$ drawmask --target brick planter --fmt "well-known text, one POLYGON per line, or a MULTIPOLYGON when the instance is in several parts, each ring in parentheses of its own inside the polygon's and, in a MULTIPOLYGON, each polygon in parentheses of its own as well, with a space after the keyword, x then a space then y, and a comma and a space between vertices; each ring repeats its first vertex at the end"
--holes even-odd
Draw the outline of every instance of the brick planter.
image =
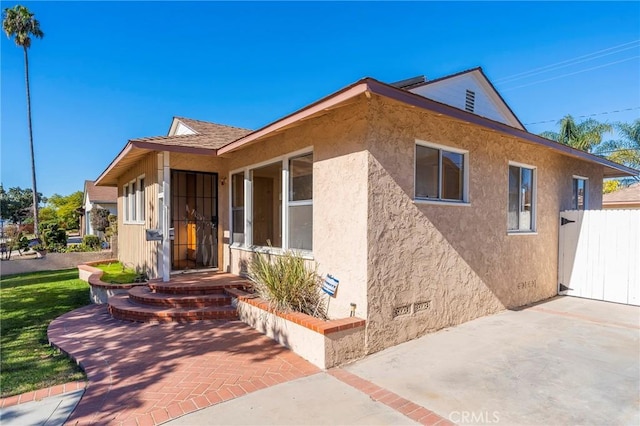
POLYGON ((272 309, 267 302, 250 294, 237 289, 226 289, 225 291, 232 296, 237 307, 239 318, 250 326, 285 346, 315 365, 321 368, 328 369, 364 357, 365 331, 366 320, 354 317, 326 321, 297 312, 287 313, 277 312, 272 309))
POLYGON ((109 297, 121 294, 126 294, 131 288, 146 285, 145 283, 119 284, 110 284, 104 282, 100 279, 105 272, 93 265, 118 262, 118 259, 108 259, 92 262, 88 262, 78 265, 79 274, 79 278, 89 283, 90 287, 90 298, 92 303, 97 304, 106 304, 109 297))

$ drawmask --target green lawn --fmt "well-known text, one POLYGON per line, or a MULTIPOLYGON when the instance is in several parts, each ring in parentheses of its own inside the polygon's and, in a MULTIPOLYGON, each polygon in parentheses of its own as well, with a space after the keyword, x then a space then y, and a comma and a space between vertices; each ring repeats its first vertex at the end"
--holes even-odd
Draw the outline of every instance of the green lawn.
POLYGON ((0 396, 5 397, 75 380, 83 380, 85 376, 78 366, 67 357, 48 345, 46 331, 50 321, 67 312, 90 303, 88 283, 78 279, 78 269, 22 274, 2 277, 0 287, 0 396))
POLYGON ((104 271, 104 273, 101 278, 104 283, 115 284, 127 284, 134 283, 137 275, 136 271, 130 268, 123 268, 123 265, 119 262, 115 262, 113 263, 96 265, 94 266, 104 271))

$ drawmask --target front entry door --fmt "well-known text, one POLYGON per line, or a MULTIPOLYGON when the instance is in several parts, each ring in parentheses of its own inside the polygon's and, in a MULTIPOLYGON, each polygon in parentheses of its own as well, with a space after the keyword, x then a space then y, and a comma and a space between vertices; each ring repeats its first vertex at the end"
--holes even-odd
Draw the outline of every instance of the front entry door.
POLYGON ((195 172, 171 170, 171 225, 174 229, 174 237, 171 248, 172 270, 178 270, 212 268, 218 268, 218 175, 214 173, 195 172))

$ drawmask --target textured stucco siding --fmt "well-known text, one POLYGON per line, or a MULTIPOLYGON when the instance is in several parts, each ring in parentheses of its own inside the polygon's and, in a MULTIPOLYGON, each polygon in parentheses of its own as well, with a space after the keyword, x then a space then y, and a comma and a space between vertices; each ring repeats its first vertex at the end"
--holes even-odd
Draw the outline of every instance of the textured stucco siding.
POLYGON ((494 132, 375 97, 371 101, 368 173, 368 282, 367 349, 370 353, 444 327, 454 325, 507 308, 516 307, 554 296, 557 288, 557 259, 559 212, 570 207, 573 174, 590 178, 591 208, 598 208, 601 202, 602 168, 582 161, 569 159, 544 148, 502 136, 494 132), (414 203, 414 152, 416 139, 469 151, 469 207, 414 203), (537 167, 537 233, 533 235, 508 235, 507 230, 508 168, 509 160, 537 167), (409 313, 393 317, 396 307, 407 307, 409 313), (416 303, 428 308, 415 312, 416 303))
MULTIPOLYGON (((313 147, 313 259, 318 265, 318 270, 322 275, 331 274, 339 279, 340 283, 337 295, 329 300, 329 316, 336 318, 348 317, 351 303, 356 303, 356 316, 365 317, 367 310, 366 283, 367 279, 367 177, 368 155, 365 149, 364 139, 366 134, 366 103, 362 102, 329 112, 323 116, 310 120, 268 139, 232 154, 228 160, 228 170, 232 171, 288 154, 307 147, 313 147)), ((225 253, 230 252, 230 273, 240 273, 243 262, 250 258, 251 253, 226 247, 225 253)))
POLYGON ((118 179, 118 259, 127 265, 141 270, 145 270, 150 277, 157 277, 158 248, 160 243, 146 241, 145 229, 158 228, 157 200, 158 196, 157 171, 157 157, 155 153, 149 153, 118 179), (145 175, 145 214, 144 223, 124 223, 124 214, 123 205, 124 199, 123 186, 141 175, 145 175))

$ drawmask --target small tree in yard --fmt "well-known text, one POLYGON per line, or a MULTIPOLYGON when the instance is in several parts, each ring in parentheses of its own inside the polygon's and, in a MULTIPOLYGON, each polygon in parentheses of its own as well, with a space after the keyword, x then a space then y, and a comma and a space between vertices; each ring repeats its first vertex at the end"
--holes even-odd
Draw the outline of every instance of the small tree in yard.
POLYGON ((104 233, 106 229, 110 226, 109 217, 110 213, 108 209, 98 208, 92 212, 91 219, 91 224, 94 230, 99 232, 104 233))

